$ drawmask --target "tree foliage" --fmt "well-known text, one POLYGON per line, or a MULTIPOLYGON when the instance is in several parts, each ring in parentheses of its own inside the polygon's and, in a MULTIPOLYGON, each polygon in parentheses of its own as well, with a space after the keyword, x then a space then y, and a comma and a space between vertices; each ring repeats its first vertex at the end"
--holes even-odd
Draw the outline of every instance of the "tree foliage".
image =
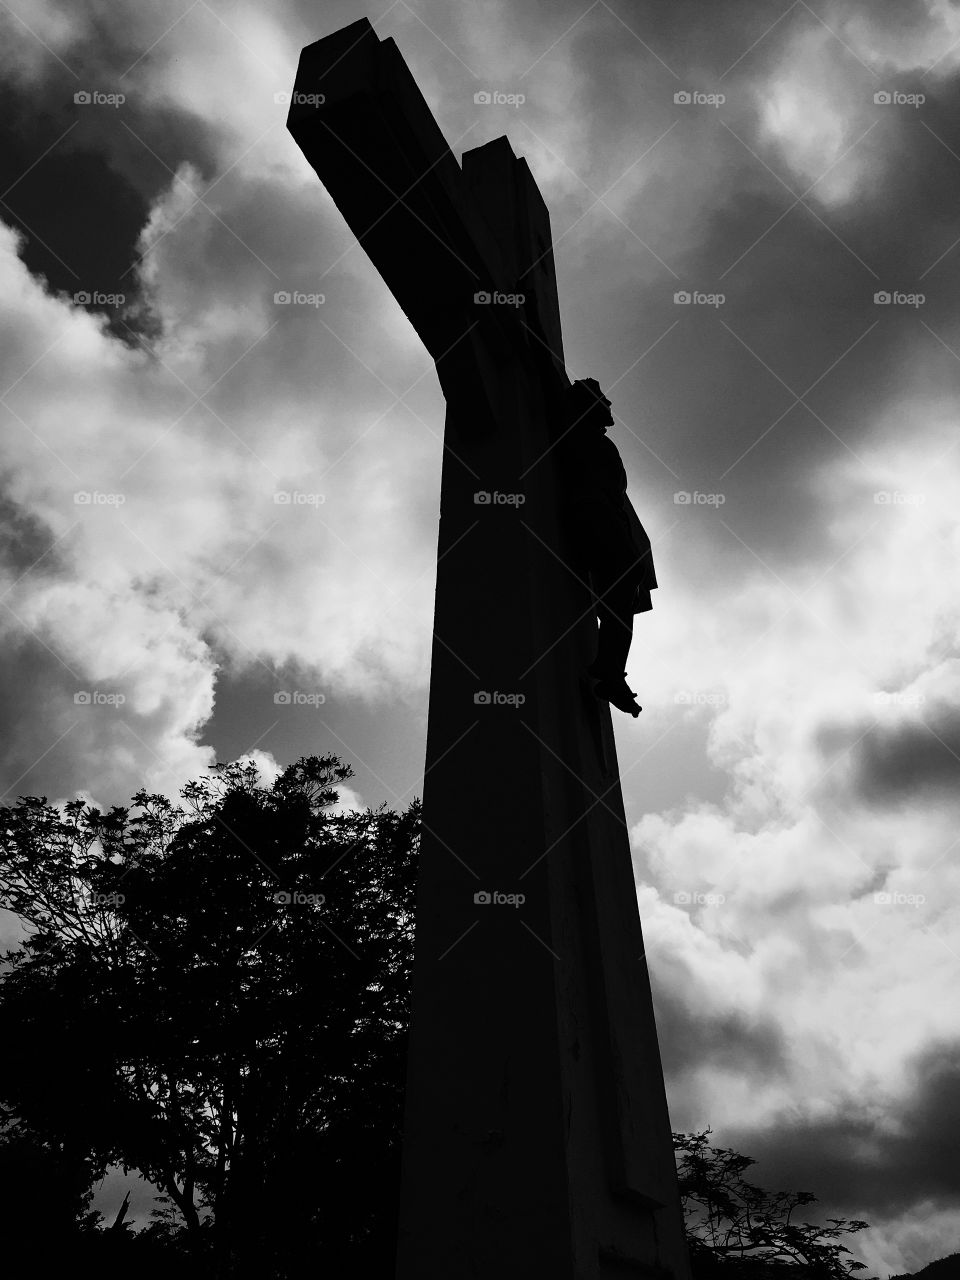
POLYGON ((696 1277, 744 1276, 762 1280, 782 1280, 783 1274, 842 1280, 854 1271, 864 1269, 864 1263, 841 1256, 850 1252, 838 1237, 867 1228, 866 1221, 828 1218, 827 1225, 793 1221, 794 1210, 815 1203, 817 1198, 808 1191, 770 1193, 744 1180, 743 1173, 757 1161, 728 1149, 709 1146, 710 1128, 699 1133, 673 1135, 692 1266, 696 1277))
POLYGON ((0 1037, 13 1048, 0 1076, 0 1095, 40 1140, 64 1144, 101 1171, 109 1162, 136 1169, 157 1186, 180 1216, 192 1254, 219 1275, 294 1275, 302 1257, 392 1263, 396 1224, 377 1205, 396 1201, 419 804, 399 815, 385 810, 331 814, 337 787, 352 770, 331 756, 299 760, 265 789, 253 765, 216 766, 212 777, 185 787, 183 808, 143 791, 134 796, 134 810, 99 811, 76 800, 59 810, 32 796, 3 811, 0 902, 25 920, 30 936, 8 956, 0 987, 0 1037))
MULTIPOLYGON (((336 787, 353 772, 333 756, 302 758, 266 788, 253 764, 220 765, 182 791, 182 806, 141 790, 127 807, 103 813, 79 800, 57 808, 34 796, 0 811, 0 904, 17 913, 29 931, 22 945, 4 956, 0 982, 0 1174, 14 1175, 13 1203, 26 1263, 42 1262, 41 1270, 134 1270, 140 1276, 267 1278, 317 1273, 393 1275, 404 1076, 413 944, 413 904, 421 808, 335 813, 336 787), (106 1228, 90 1207, 91 1187, 111 1164, 139 1171, 165 1198, 149 1227, 133 1234, 122 1212, 106 1228)), ((830 1218, 826 1226, 793 1222, 794 1211, 815 1201, 811 1192, 766 1192, 742 1180, 753 1159, 708 1145, 709 1131, 673 1135, 695 1280, 808 1276, 842 1280, 864 1264, 850 1260, 838 1238, 867 1224, 830 1218)))

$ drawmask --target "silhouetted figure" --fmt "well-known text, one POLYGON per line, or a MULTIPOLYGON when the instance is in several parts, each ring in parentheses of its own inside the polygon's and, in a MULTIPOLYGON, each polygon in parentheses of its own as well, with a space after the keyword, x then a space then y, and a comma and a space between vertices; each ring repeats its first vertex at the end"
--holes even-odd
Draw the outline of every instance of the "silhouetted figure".
POLYGON ((606 427, 612 424, 611 403, 594 379, 575 381, 568 391, 569 418, 561 446, 565 463, 567 500, 573 535, 589 570, 597 598, 599 629, 597 654, 587 671, 595 681, 595 694, 636 718, 642 710, 626 682, 626 663, 632 639, 634 613, 651 610, 650 591, 657 586, 649 539, 626 500, 627 476, 617 447, 606 434, 606 427))

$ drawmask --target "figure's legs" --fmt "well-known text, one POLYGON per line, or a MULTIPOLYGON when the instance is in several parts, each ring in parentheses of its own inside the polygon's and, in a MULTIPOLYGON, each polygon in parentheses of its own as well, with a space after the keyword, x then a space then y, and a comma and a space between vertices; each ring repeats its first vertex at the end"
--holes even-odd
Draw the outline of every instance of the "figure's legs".
POLYGON ((642 709, 636 701, 634 693, 627 686, 625 669, 633 633, 633 608, 635 596, 635 585, 628 577, 624 582, 616 583, 600 594, 598 589, 598 614, 600 619, 597 654, 588 670, 597 682, 595 688, 596 695, 610 702, 619 709, 636 717, 642 709))
POLYGON ((598 605, 599 630, 597 654, 590 671, 598 678, 620 680, 624 675, 633 635, 633 609, 635 585, 628 579, 609 589, 600 597, 598 605))
POLYGON ((577 532, 580 548, 589 564, 597 599, 597 612, 600 620, 597 653, 587 672, 596 680, 595 694, 635 717, 641 710, 625 680, 625 668, 632 640, 636 584, 628 533, 605 503, 591 503, 578 510, 577 532))

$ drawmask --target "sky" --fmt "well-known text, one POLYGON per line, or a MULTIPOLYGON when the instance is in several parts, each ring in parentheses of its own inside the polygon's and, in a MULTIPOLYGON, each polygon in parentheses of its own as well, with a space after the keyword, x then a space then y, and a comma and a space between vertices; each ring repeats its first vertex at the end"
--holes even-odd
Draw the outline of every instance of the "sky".
POLYGON ((268 779, 299 755, 335 752, 356 770, 342 802, 404 808, 422 787, 444 407, 434 368, 419 339, 284 127, 300 47, 364 16, 396 42, 456 155, 504 134, 529 164, 551 212, 568 373, 597 379, 610 398, 634 504, 651 536, 660 587, 638 625, 628 673, 645 709, 638 722, 617 717, 617 743, 673 1129, 714 1128, 713 1141, 756 1157, 755 1182, 814 1191, 824 1214, 869 1220, 853 1251, 878 1275, 911 1271, 960 1247, 960 1071, 958 810, 960 806, 960 602, 952 589, 960 540, 960 281, 960 9, 944 0, 524 3, 396 0, 379 11, 348 3, 158 0, 147 7, 86 0, 5 0, 0 7, 0 626, 1 800, 29 794, 121 804, 142 786, 171 795, 213 762, 252 754, 268 779))

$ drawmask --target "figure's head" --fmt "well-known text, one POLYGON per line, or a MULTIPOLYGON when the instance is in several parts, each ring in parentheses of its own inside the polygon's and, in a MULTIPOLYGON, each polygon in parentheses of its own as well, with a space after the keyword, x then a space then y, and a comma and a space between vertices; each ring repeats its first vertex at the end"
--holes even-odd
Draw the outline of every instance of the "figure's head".
POLYGON ((611 411, 611 401, 605 396, 596 380, 592 378, 585 378, 574 382, 569 389, 568 394, 571 406, 571 420, 582 426, 603 430, 614 423, 611 411))

